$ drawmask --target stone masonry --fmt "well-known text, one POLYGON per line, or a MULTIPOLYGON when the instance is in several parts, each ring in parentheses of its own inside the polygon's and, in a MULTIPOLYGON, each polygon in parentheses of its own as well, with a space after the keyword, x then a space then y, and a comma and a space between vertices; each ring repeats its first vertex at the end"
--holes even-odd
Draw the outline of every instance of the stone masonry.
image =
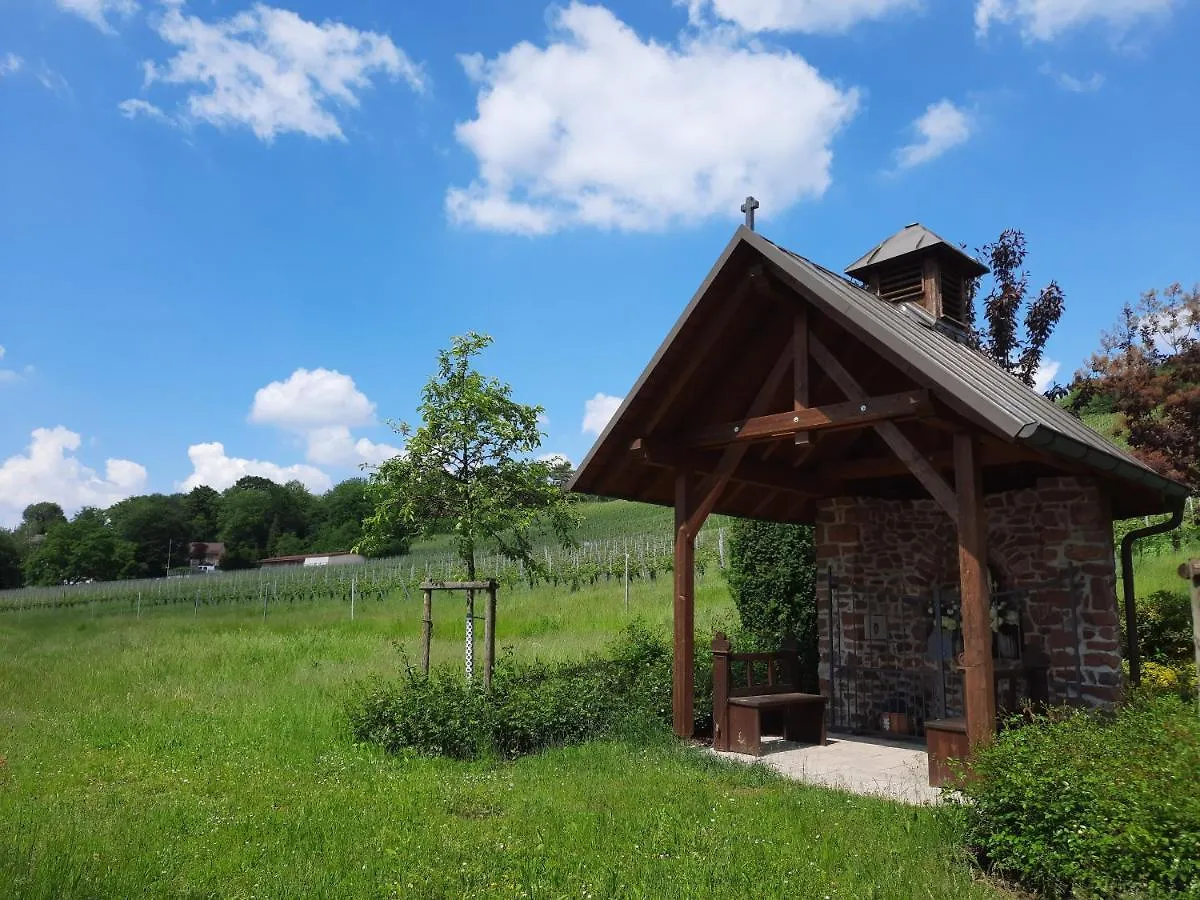
MULTIPOLYGON (((815 535, 818 575, 821 692, 830 695, 831 653, 836 653, 840 671, 855 670, 855 708, 839 710, 861 730, 879 730, 879 716, 896 702, 895 683, 902 681, 927 694, 920 708, 933 714, 961 714, 961 677, 951 662, 941 711, 932 695, 940 671, 930 598, 935 587, 958 584, 957 535, 953 523, 933 500, 898 501, 867 498, 834 498, 823 503, 818 513, 815 535), (834 586, 835 606, 830 608, 830 580, 834 586), (831 611, 836 635, 831 644, 831 611)), ((1108 707, 1119 698, 1122 687, 1118 612, 1110 505, 1101 487, 1090 478, 1041 478, 1033 488, 986 496, 990 568, 994 589, 1021 624, 1001 627, 1006 637, 996 639, 998 653, 1044 667, 1049 702, 1108 707)), ((953 631, 942 633, 943 654, 950 656, 959 649, 953 631)), ((1021 694, 1026 697, 1033 687, 1025 682, 1021 694)), ((840 702, 835 684, 834 703, 840 702)))

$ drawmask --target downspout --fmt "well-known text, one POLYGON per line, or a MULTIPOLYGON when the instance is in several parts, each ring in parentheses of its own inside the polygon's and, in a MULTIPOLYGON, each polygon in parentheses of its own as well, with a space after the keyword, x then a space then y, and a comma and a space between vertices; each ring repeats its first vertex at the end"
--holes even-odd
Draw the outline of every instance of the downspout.
POLYGON ((1141 677, 1140 651, 1137 640, 1137 622, 1133 562, 1134 543, 1142 538, 1169 532, 1179 527, 1183 521, 1185 504, 1180 500, 1172 511, 1169 520, 1131 531, 1124 536, 1121 543, 1122 578, 1125 612, 1125 628, 1131 684, 1136 687, 1140 685, 1141 677))

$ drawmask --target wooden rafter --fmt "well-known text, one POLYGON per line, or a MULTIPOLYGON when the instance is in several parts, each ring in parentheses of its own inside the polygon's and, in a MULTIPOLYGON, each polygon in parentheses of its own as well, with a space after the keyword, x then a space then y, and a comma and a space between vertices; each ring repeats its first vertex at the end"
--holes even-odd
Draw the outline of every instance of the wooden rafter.
MULTIPOLYGON (((853 460, 822 465, 817 470, 817 477, 843 481, 889 477, 910 474, 908 466, 896 456, 888 456, 853 460)), ((981 464, 987 466, 1040 461, 1036 454, 1020 446, 1001 444, 985 444, 981 442, 980 451, 981 464)), ((953 451, 939 450, 923 456, 937 470, 952 470, 954 465, 953 451)))
POLYGON ((711 447, 773 440, 803 432, 866 427, 879 422, 925 415, 933 409, 929 391, 918 390, 880 396, 856 398, 847 402, 767 415, 752 415, 744 420, 702 427, 680 436, 675 442, 679 447, 711 447))
MULTIPOLYGON (((744 458, 748 444, 730 444, 726 449, 712 474, 705 480, 698 493, 699 498, 686 521, 692 534, 696 533, 709 515, 744 458)), ((791 361, 790 346, 779 357, 754 399, 748 412, 751 417, 760 415, 767 408, 789 369, 791 361)))
MULTIPOLYGON (((794 411, 799 412, 805 410, 809 407, 810 386, 809 369, 808 320, 806 308, 799 307, 795 314, 793 340, 793 385, 794 411)), ((807 447, 811 441, 810 433, 806 431, 797 431, 794 437, 794 444, 798 447, 807 447)))
MULTIPOLYGON (((743 459, 734 471, 731 482, 772 488, 808 498, 825 495, 837 490, 838 482, 825 478, 814 478, 799 474, 788 466, 762 463, 753 460, 743 459)), ((648 465, 691 472, 703 475, 715 475, 722 459, 641 439, 630 444, 630 451, 648 465)))
MULTIPOLYGON (((875 430, 951 518, 957 523, 958 505, 955 493, 943 478, 891 420, 874 423, 875 430)), ((810 353, 812 358, 851 401, 867 400, 868 394, 815 334, 809 334, 810 353)))

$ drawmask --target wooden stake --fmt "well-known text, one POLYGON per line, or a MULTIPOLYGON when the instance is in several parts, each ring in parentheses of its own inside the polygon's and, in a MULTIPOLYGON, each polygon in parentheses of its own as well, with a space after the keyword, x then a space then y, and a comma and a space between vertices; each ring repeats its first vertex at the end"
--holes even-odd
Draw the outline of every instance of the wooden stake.
POLYGON ((673 681, 672 692, 674 733, 680 737, 692 737, 694 721, 694 537, 688 526, 691 500, 687 472, 677 472, 675 480, 674 604, 673 613, 674 634, 673 653, 673 681))
POLYGON ((971 434, 956 433, 954 439, 960 579, 961 611, 964 645, 963 659, 964 699, 968 739, 972 749, 988 743, 995 737, 996 713, 987 560, 987 529, 977 442, 971 434))
POLYGON ((430 668, 430 653, 432 633, 432 589, 424 588, 423 594, 422 654, 421 659, 423 673, 428 675, 430 668))
POLYGON ((496 619, 497 587, 494 582, 488 587, 485 616, 485 688, 490 690, 494 673, 495 659, 495 641, 496 619))

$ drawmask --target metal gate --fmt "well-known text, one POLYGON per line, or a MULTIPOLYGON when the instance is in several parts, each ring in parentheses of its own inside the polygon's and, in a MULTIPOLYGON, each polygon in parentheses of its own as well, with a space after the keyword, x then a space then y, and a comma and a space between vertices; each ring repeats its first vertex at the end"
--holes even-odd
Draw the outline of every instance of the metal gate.
MULTIPOLYGON (((962 648, 958 585, 932 588, 924 596, 908 596, 837 583, 829 572, 827 606, 822 612, 825 637, 822 648, 827 654, 830 726, 833 731, 913 739, 923 737, 927 720, 963 716, 963 679, 957 660, 962 648)), ((1076 574, 1072 570, 1063 578, 1014 590, 992 590, 993 652, 998 709, 1015 714, 1026 703, 1079 696, 1078 652, 1074 672, 1052 671, 1047 660, 1033 657, 1026 648, 1025 630, 1030 597, 1043 588, 1063 590, 1078 598, 1076 574)), ((1068 612, 1071 632, 1078 634, 1079 613, 1075 599, 1068 612)))

